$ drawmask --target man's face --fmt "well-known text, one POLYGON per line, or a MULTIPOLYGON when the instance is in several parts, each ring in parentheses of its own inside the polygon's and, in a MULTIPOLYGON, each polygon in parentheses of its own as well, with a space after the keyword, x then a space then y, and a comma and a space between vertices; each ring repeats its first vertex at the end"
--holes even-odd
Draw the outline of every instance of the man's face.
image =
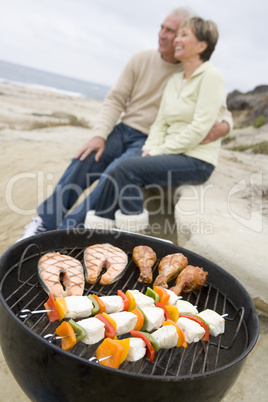
POLYGON ((159 45, 158 50, 162 56, 165 61, 173 63, 177 61, 174 57, 174 45, 173 43, 177 33, 180 23, 184 20, 184 16, 179 14, 169 15, 164 21, 161 26, 159 34, 159 45))

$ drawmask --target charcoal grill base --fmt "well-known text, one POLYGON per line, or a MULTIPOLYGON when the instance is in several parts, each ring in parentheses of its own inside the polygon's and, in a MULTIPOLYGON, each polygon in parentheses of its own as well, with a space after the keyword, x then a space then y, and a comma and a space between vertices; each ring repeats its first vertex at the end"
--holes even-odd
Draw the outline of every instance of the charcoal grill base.
MULTIPOLYGON (((0 259, 1 300, 0 307, 0 340, 3 353, 11 371, 18 383, 31 400, 38 401, 72 402, 76 400, 83 401, 94 400, 129 401, 143 400, 154 401, 167 401, 178 398, 182 401, 219 401, 228 391, 237 379, 247 356, 256 343, 259 331, 258 318, 252 301, 245 289, 234 278, 221 268, 200 256, 172 244, 148 237, 120 232, 100 233, 89 231, 83 234, 58 231, 43 234, 14 245, 0 259), (200 374, 190 373, 176 377, 172 375, 146 375, 141 372, 108 369, 85 360, 85 356, 80 357, 68 352, 62 351, 58 346, 50 344, 17 317, 19 305, 12 308, 10 295, 18 285, 14 284, 13 273, 19 270, 18 265, 24 250, 31 243, 36 244, 42 253, 53 250, 73 250, 80 255, 80 250, 91 244, 108 242, 128 252, 132 251, 135 246, 141 244, 148 245, 155 249, 159 258, 171 253, 180 252, 187 256, 190 264, 204 267, 209 272, 208 279, 215 289, 220 288, 220 292, 217 296, 217 306, 222 294, 228 295, 227 302, 236 311, 243 307, 243 322, 230 353, 235 355, 231 361, 229 355, 225 362, 224 352, 223 359, 215 370, 205 371, 200 374)), ((36 261, 36 247, 29 249, 25 263, 31 272, 31 261, 36 261)), ((26 272, 24 265, 19 276, 22 282, 26 272)), ((197 296, 200 303, 204 303, 201 292, 197 296)), ((111 288, 107 287, 107 292, 112 292, 111 288)), ((133 285, 131 279, 127 286, 133 285)))
MULTIPOLYGON (((120 376, 115 370, 104 370, 96 364, 85 365, 83 361, 76 360, 64 353, 54 351, 46 345, 40 344, 40 340, 32 336, 22 328, 19 328, 15 319, 1 335, 1 344, 5 358, 12 373, 21 388, 32 401, 48 402, 69 402, 104 401, 108 399, 116 402, 122 400, 132 402, 139 400, 143 401, 158 402, 175 400, 192 402, 201 401, 219 401, 227 394, 239 375, 245 359, 225 371, 209 376, 187 380, 178 381, 165 378, 146 379, 142 376, 128 375, 120 372, 120 376), (18 338, 24 347, 18 348, 18 338)), ((1 309, 1 325, 11 320, 5 314, 5 310, 1 309)))

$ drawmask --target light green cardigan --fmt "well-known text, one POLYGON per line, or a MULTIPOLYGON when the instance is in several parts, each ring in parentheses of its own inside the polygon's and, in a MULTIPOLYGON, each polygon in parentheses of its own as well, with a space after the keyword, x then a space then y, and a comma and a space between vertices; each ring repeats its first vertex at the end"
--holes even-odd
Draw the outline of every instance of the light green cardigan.
POLYGON ((221 121, 226 108, 226 96, 224 83, 222 75, 220 71, 208 61, 202 64, 186 81, 183 86, 183 72, 174 75, 168 82, 163 94, 159 110, 155 121, 150 129, 149 136, 142 149, 150 149, 150 155, 173 154, 183 154, 203 160, 216 166, 217 162, 221 139, 215 141, 205 145, 198 145, 206 136, 216 121, 221 121))

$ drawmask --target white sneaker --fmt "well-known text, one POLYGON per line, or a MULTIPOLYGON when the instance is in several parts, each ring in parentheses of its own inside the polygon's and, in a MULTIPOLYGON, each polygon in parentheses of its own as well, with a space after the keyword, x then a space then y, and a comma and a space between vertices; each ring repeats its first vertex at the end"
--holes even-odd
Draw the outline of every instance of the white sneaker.
POLYGON ((96 215, 95 214, 95 210, 91 210, 87 212, 84 224, 84 227, 90 229, 95 229, 110 230, 114 228, 115 226, 115 221, 111 219, 100 217, 96 215))
POLYGON ((33 220, 28 224, 25 226, 25 230, 22 236, 18 241, 43 232, 47 231, 47 230, 43 221, 41 217, 38 216, 31 219, 33 220))
POLYGON ((137 233, 143 231, 149 227, 149 214, 147 210, 145 208, 141 214, 133 215, 126 215, 122 213, 120 209, 115 212, 115 220, 116 228, 126 231, 131 232, 137 233))

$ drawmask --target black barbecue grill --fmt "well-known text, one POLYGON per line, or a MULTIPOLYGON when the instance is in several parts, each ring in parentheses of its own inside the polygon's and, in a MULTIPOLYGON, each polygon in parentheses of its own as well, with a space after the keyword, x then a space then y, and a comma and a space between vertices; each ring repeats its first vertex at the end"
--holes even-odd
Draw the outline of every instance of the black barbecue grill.
POLYGON ((139 399, 153 401, 167 401, 173 399, 181 401, 193 401, 197 400, 218 401, 226 394, 237 378, 248 354, 256 343, 259 331, 258 318, 251 298, 239 282, 220 267, 198 255, 168 242, 149 237, 117 231, 107 232, 87 231, 81 234, 75 232, 57 231, 43 234, 16 244, 2 256, 0 264, 1 296, 0 336, 3 352, 13 374, 28 396, 35 401, 78 401, 91 400, 96 401, 108 398, 113 401, 135 401, 139 399), (87 246, 99 243, 109 243, 122 249, 128 254, 128 264, 124 276, 113 284, 108 286, 86 284, 84 294, 111 295, 117 294, 117 290, 137 289, 145 293, 147 285, 138 282, 139 272, 132 259, 132 251, 134 247, 141 244, 151 246, 159 257, 153 269, 154 279, 157 275, 157 266, 163 256, 180 251, 188 258, 189 264, 203 267, 208 273, 207 283, 200 289, 182 297, 198 307, 199 311, 209 308, 221 314, 227 314, 225 333, 217 337, 210 337, 209 343, 202 341, 188 345, 188 349, 178 348, 158 351, 153 364, 145 358, 133 363, 125 362, 116 370, 104 367, 88 360, 95 355, 98 344, 89 346, 80 342, 68 352, 63 351, 57 341, 50 343, 43 337, 48 334, 53 334, 59 323, 49 323, 46 313, 40 315, 36 314, 20 319, 19 314, 22 309, 41 310, 48 297, 40 284, 36 268, 39 258, 48 251, 55 251, 74 257, 82 262, 84 250, 87 246))

